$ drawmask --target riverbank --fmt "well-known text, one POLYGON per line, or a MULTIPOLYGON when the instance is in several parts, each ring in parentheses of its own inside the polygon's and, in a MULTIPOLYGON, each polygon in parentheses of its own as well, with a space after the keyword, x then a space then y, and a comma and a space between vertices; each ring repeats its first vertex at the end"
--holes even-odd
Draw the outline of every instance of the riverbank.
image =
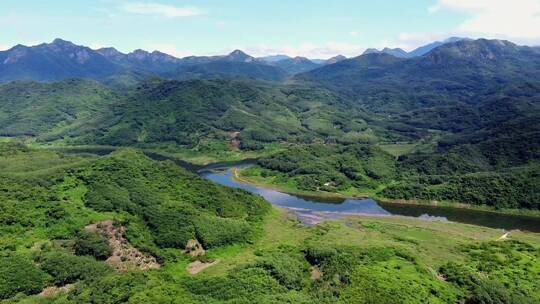
MULTIPOLYGON (((353 199, 361 199, 372 198, 384 204, 403 205, 411 205, 452 208, 488 212, 505 215, 513 215, 540 218, 540 210, 516 209, 497 209, 493 207, 484 205, 473 205, 457 202, 439 201, 387 199, 376 194, 379 189, 368 193, 358 191, 357 189, 351 189, 340 193, 321 191, 306 191, 298 189, 291 185, 274 183, 260 176, 246 176, 241 174, 244 169, 235 168, 233 171, 235 180, 239 182, 262 187, 289 194, 307 198, 312 198, 325 200, 331 202, 340 202, 350 198, 353 199)), ((140 149, 145 153, 154 159, 159 160, 171 159, 181 166, 196 171, 202 168, 209 167, 216 164, 225 163, 228 165, 233 165, 238 162, 256 158, 261 155, 246 153, 242 154, 237 158, 214 158, 204 157, 200 155, 195 158, 184 157, 183 153, 168 153, 158 149, 140 149), (194 158, 199 161, 193 162, 194 158)), ((94 145, 72 146, 50 145, 33 144, 34 147, 66 152, 87 153, 101 155, 105 155, 124 147, 94 145)))
POLYGON ((444 201, 411 200, 393 199, 382 197, 374 192, 368 193, 363 193, 352 191, 348 191, 344 193, 338 193, 318 191, 306 191, 297 189, 290 185, 279 184, 273 183, 264 177, 246 176, 241 173, 246 169, 239 168, 233 168, 233 178, 239 182, 283 192, 288 194, 314 198, 331 199, 338 200, 371 198, 384 204, 405 205, 412 205, 461 209, 488 212, 496 214, 507 215, 525 216, 529 217, 540 218, 540 210, 518 209, 497 209, 493 207, 485 205, 473 205, 464 203, 444 201))
POLYGON ((233 168, 232 171, 233 175, 233 179, 238 182, 252 185, 269 189, 293 195, 310 198, 319 198, 331 200, 342 201, 348 198, 363 199, 369 198, 369 195, 352 196, 348 196, 344 194, 338 193, 319 191, 305 191, 286 186, 263 181, 262 178, 261 179, 243 176, 241 173, 243 169, 239 168, 233 168))

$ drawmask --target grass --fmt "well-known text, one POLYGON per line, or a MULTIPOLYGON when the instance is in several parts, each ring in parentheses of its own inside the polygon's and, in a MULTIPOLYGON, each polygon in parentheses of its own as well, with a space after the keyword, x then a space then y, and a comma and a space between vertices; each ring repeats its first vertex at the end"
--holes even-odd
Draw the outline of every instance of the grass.
MULTIPOLYGON (((301 224, 286 210, 274 206, 272 212, 265 218, 262 236, 252 245, 234 245, 208 251, 207 255, 213 259, 220 259, 220 263, 207 269, 196 275, 203 277, 222 276, 235 267, 249 263, 257 258, 255 251, 266 251, 284 245, 297 246, 301 244, 318 244, 330 248, 341 246, 354 246, 359 248, 378 247, 397 247, 415 253, 421 266, 427 269, 436 269, 441 265, 449 261, 461 262, 464 258, 462 253, 456 250, 457 246, 487 241, 496 241, 504 234, 502 230, 450 222, 427 221, 408 217, 350 216, 338 220, 325 222, 313 227, 308 227, 301 224)), ((530 243, 537 247, 540 246, 540 234, 517 231, 511 231, 509 239, 522 241, 530 243)), ((182 260, 175 264, 167 266, 167 271, 177 277, 188 276, 186 269, 189 260, 182 260)))
POLYGON ((264 149, 255 151, 244 151, 232 148, 226 145, 217 145, 217 148, 213 149, 205 149, 197 150, 197 148, 191 149, 175 146, 158 146, 145 148, 144 151, 155 152, 168 157, 180 159, 197 165, 206 165, 221 162, 240 161, 246 159, 254 159, 269 155, 284 150, 284 145, 276 143, 265 145, 264 149))
MULTIPOLYGON (((449 261, 469 263, 469 257, 462 249, 464 245, 475 245, 488 241, 496 241, 505 233, 501 230, 463 224, 443 222, 430 222, 408 217, 351 216, 321 223, 315 226, 306 226, 300 223, 294 214, 288 210, 273 207, 262 219, 253 223, 256 237, 247 241, 219 247, 207 251, 206 258, 220 262, 196 274, 189 274, 186 269, 193 258, 180 253, 182 248, 164 249, 165 258, 161 269, 136 273, 145 276, 140 278, 136 289, 152 292, 157 296, 169 295, 183 299, 181 295, 173 292, 183 292, 206 296, 206 284, 219 289, 224 284, 239 292, 253 287, 258 291, 258 278, 272 278, 268 272, 264 276, 248 277, 254 272, 245 269, 269 267, 277 272, 272 275, 282 278, 295 278, 295 273, 306 283, 305 288, 320 287, 309 279, 309 266, 304 251, 308 248, 338 249, 342 252, 370 252, 374 254, 396 250, 403 253, 378 262, 359 265, 352 267, 351 286, 341 288, 344 298, 348 292, 357 293, 351 288, 364 288, 364 281, 353 280, 390 279, 390 286, 382 285, 374 289, 385 291, 403 278, 408 282, 437 285, 441 288, 455 289, 451 283, 441 281, 437 276, 439 267, 449 261), (235 281, 250 280, 239 284, 237 289, 235 281), (366 278, 367 272, 373 272, 366 278), (242 277, 235 277, 240 272, 242 277)), ((0 246, 7 245, 28 258, 42 250, 40 245, 49 245, 72 238, 72 233, 91 223, 107 219, 114 219, 121 223, 133 218, 122 212, 98 212, 85 205, 84 197, 92 188, 75 174, 42 176, 40 166, 58 168, 96 157, 75 155, 54 156, 54 151, 39 149, 12 155, 12 162, 4 161, 3 165, 8 171, 6 178, 14 174, 29 174, 33 178, 41 177, 45 181, 60 175, 58 182, 42 188, 35 186, 34 199, 29 199, 20 204, 14 198, 12 203, 22 210, 30 210, 24 217, 35 222, 32 226, 3 225, 0 235, 0 246), (43 209, 41 201, 49 201, 46 190, 58 195, 57 203, 64 215, 60 220, 52 221, 43 209)), ((540 234, 511 231, 509 239, 527 242, 536 248, 540 248, 540 234)), ((92 287, 93 282, 79 282, 80 289, 86 292, 94 288, 97 295, 107 294, 111 290, 107 285, 101 287, 92 287)), ((112 279, 119 284, 124 280, 132 280, 130 272, 99 278, 95 283, 105 282, 112 279)), ((525 260, 524 271, 533 275, 538 267, 537 262, 525 260)), ((356 261, 353 256, 336 265, 346 267, 356 261)), ((138 239, 146 236, 143 230, 138 238, 129 239, 134 246, 141 245, 138 239)), ((123 157, 131 158, 136 156, 133 151, 124 151, 123 157)), ((27 303, 40 302, 38 296, 29 296, 27 303)), ((323 272, 332 270, 332 264, 321 264, 323 272)), ((146 298, 138 302, 160 302, 155 299, 146 298)), ((126 181, 132 171, 119 177, 126 181)), ((113 167, 114 162, 106 162, 107 167, 113 167)), ((194 187, 192 178, 187 183, 194 187)), ((254 202, 255 197, 251 197, 249 202, 254 202)), ((308 289, 297 292, 308 293, 308 289)), ((78 300, 82 304, 90 301, 78 300)))
POLYGON ((411 153, 417 145, 416 143, 404 143, 402 144, 380 144, 379 147, 386 152, 387 152, 391 154, 396 157, 407 154, 411 153))
MULTIPOLYGON (((255 252, 258 250, 268 250, 277 246, 275 244, 295 246, 302 243, 309 235, 310 228, 302 225, 286 210, 274 206, 271 211, 266 217, 262 226, 262 232, 260 238, 253 244, 244 245, 236 244, 214 249, 207 251, 207 256, 212 259, 220 259, 220 263, 205 270, 200 274, 206 276, 222 276, 232 269, 242 264, 248 263, 256 258, 255 252)), ((167 266, 167 272, 177 278, 185 276, 191 276, 187 273, 186 268, 189 263, 189 258, 167 266)))

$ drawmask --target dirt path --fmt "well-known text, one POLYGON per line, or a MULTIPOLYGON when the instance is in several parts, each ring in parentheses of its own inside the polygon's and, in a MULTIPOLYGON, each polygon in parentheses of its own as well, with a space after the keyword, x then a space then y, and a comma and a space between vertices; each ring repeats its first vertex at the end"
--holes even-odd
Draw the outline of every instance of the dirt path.
POLYGON ((508 232, 504 234, 496 240, 500 241, 504 240, 508 239, 508 238, 510 234, 510 232, 508 232))
POLYGON ((204 270, 205 269, 215 265, 219 263, 220 261, 219 259, 210 263, 206 263, 199 261, 195 261, 189 264, 188 263, 187 269, 188 273, 192 274, 196 274, 204 270))

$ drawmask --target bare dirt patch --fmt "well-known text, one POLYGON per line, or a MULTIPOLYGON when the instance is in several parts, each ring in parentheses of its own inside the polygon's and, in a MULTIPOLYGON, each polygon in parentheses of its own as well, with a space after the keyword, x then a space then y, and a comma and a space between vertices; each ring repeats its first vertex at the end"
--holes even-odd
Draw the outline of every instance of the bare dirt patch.
POLYGON ((106 237, 109 245, 113 251, 111 256, 105 261, 111 266, 121 272, 131 269, 140 269, 142 270, 155 269, 160 267, 155 258, 149 255, 143 253, 128 243, 127 239, 125 237, 125 227, 115 224, 115 222, 111 220, 101 222, 86 226, 84 230, 91 232, 98 233, 106 237))
POLYGON ((206 254, 205 253, 205 251, 202 245, 198 240, 194 239, 187 241, 186 247, 184 251, 184 253, 188 254, 194 257, 198 256, 206 254))
POLYGON ((207 263, 199 261, 198 260, 193 262, 189 264, 188 265, 186 270, 191 274, 196 274, 204 270, 205 269, 215 265, 219 263, 220 261, 219 259, 209 263, 207 263))
POLYGON ((323 275, 322 271, 320 270, 318 266, 313 266, 312 268, 311 266, 310 277, 313 281, 321 279, 323 275))
POLYGON ((41 293, 37 294, 40 296, 42 296, 44 297, 56 295, 60 293, 67 293, 73 289, 74 285, 72 284, 68 284, 60 287, 54 286, 47 287, 43 289, 41 293))
POLYGON ((241 140, 240 142, 239 136, 240 132, 232 132, 228 135, 230 136, 229 146, 234 150, 239 150, 240 148, 241 140))

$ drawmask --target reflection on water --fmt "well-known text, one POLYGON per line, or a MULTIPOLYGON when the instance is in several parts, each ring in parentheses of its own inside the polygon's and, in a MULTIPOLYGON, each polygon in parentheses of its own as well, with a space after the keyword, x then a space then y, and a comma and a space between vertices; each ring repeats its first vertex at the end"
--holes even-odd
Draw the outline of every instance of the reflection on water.
POLYGON ((381 203, 371 199, 346 199, 339 202, 326 200, 322 198, 310 197, 305 197, 284 193, 274 190, 235 181, 233 177, 233 171, 235 167, 223 167, 220 171, 218 166, 208 170, 201 171, 200 175, 217 183, 230 187, 239 188, 260 195, 273 204, 294 211, 304 223, 313 224, 329 218, 335 218, 341 215, 365 215, 388 216, 396 215, 416 217, 427 221, 452 221, 508 230, 517 229, 536 232, 540 232, 540 219, 538 218, 524 216, 504 215, 490 212, 446 207, 381 203))
POLYGON ((307 210, 313 212, 344 213, 351 214, 390 215, 390 213, 384 209, 375 201, 371 199, 347 199, 340 203, 331 203, 311 198, 302 197, 281 192, 248 184, 241 183, 236 181, 232 178, 233 171, 232 169, 219 172, 214 171, 201 174, 208 179, 223 185, 236 188, 240 188, 260 195, 270 202, 278 206, 291 209, 302 210, 307 210))

